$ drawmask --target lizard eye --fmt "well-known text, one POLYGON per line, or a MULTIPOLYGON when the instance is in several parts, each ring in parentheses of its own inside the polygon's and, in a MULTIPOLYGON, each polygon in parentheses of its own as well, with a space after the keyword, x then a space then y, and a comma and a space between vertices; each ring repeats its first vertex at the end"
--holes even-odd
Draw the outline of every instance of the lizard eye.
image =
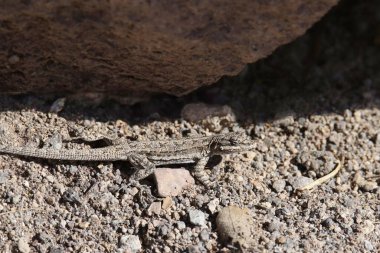
POLYGON ((239 143, 238 138, 234 137, 231 137, 230 142, 231 145, 237 145, 239 143))

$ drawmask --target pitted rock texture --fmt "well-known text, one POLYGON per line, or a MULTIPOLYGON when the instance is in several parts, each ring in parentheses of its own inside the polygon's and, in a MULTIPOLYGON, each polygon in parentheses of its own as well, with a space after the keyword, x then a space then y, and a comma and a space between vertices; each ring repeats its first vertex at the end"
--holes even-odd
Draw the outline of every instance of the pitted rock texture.
POLYGON ((205 85, 212 84, 225 75, 234 75, 241 71, 245 64, 255 61, 268 55, 277 47, 292 40, 303 33, 339 0, 301 0, 285 1, 237 0, 179 1, 159 0, 145 1, 123 0, 93 0, 87 1, 69 0, 29 0, 27 1, 0 1, 0 92, 24 93, 29 92, 96 92, 142 94, 162 92, 179 96, 205 85))

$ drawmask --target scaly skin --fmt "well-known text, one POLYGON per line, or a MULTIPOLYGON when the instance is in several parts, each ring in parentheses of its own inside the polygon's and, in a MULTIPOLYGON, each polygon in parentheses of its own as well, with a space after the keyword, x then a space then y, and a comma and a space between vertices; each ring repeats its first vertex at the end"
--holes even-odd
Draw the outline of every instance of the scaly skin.
POLYGON ((204 137, 187 138, 181 139, 139 142, 118 142, 116 144, 101 148, 78 150, 72 150, 64 149, 60 150, 52 149, 38 149, 27 147, 0 146, 0 153, 46 159, 73 161, 115 161, 126 160, 139 169, 132 176, 132 179, 137 181, 144 178, 153 172, 156 166, 175 164, 182 164, 195 163, 195 175, 204 185, 209 185, 210 181, 204 172, 204 167, 211 156, 246 151, 252 149, 251 143, 241 134, 231 133, 204 137))

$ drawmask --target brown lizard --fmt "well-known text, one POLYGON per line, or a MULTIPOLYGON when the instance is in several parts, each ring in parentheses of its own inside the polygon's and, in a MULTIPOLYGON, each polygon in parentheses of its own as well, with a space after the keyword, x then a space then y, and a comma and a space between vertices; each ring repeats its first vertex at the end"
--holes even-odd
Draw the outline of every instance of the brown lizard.
POLYGON ((243 134, 230 133, 204 137, 197 137, 169 140, 145 141, 142 142, 134 141, 112 142, 112 145, 100 148, 77 150, 62 149, 60 150, 48 148, 44 149, 25 147, 19 147, 4 145, 0 147, 0 153, 46 159, 73 161, 117 161, 124 160, 128 161, 137 169, 130 179, 132 181, 138 181, 148 176, 155 170, 156 166, 175 164, 184 164, 195 163, 194 172, 196 178, 205 185, 210 185, 210 181, 204 169, 210 157, 214 155, 221 155, 244 151, 252 150, 252 144, 243 134))

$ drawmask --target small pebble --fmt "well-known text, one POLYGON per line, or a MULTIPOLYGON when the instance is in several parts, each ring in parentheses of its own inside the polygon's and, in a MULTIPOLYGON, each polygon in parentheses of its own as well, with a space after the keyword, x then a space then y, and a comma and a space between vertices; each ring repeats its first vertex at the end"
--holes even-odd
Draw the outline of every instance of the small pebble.
POLYGON ((369 192, 374 190, 378 188, 378 183, 375 181, 369 181, 364 178, 361 174, 360 172, 357 172, 354 177, 354 181, 358 187, 359 186, 363 191, 369 192))
MULTIPOLYGON (((273 125, 277 126, 281 126, 283 127, 288 126, 294 123, 294 116, 292 115, 287 115, 286 117, 285 113, 280 113, 275 116, 276 120, 273 123, 273 125)), ((294 114, 294 112, 289 112, 286 114, 294 114)))
POLYGON ((71 189, 67 189, 63 194, 61 199, 63 200, 61 201, 77 204, 81 204, 80 199, 78 195, 74 190, 70 188, 71 189))
POLYGON ((55 134, 47 140, 44 146, 48 148, 52 148, 56 150, 60 150, 62 147, 63 146, 62 137, 60 134, 55 134))
POLYGON ((9 179, 9 173, 8 171, 4 171, 0 170, 0 184, 2 184, 6 183, 9 179))
POLYGON ((281 236, 276 240, 278 244, 285 244, 286 242, 286 237, 282 236, 281 236))
POLYGON ((150 216, 154 214, 159 215, 161 212, 161 202, 153 202, 149 207, 147 211, 148 215, 150 216))
POLYGON ((11 198, 11 202, 12 204, 16 204, 20 202, 21 198, 21 196, 17 194, 17 195, 12 196, 11 198))
POLYGON ((165 197, 162 202, 162 209, 166 210, 170 208, 173 204, 173 201, 171 197, 165 197))
POLYGON ((272 185, 273 189, 278 193, 284 190, 284 189, 286 185, 286 181, 282 179, 278 180, 276 180, 272 185))
POLYGON ((357 110, 359 111, 355 111, 354 113, 354 117, 357 122, 360 122, 362 118, 362 114, 361 111, 357 110))
POLYGON ((314 181, 313 179, 307 177, 301 176, 300 177, 292 178, 289 182, 295 190, 305 186, 308 185, 314 181))
POLYGON ((82 229, 86 229, 90 224, 89 222, 79 222, 78 225, 78 227, 82 229))
POLYGON ((125 248, 127 253, 128 252, 135 253, 139 252, 142 248, 142 246, 139 237, 135 235, 124 235, 126 236, 122 236, 119 241, 119 247, 121 248, 125 248))
POLYGON ((68 169, 68 172, 72 175, 74 175, 79 171, 78 166, 72 165, 70 165, 68 169))
POLYGON ((8 62, 11 64, 15 64, 19 62, 20 61, 20 57, 17 55, 13 55, 8 58, 8 62))
POLYGON ((52 247, 49 252, 50 253, 64 253, 65 251, 61 248, 52 247))
POLYGON ((18 250, 22 253, 29 253, 31 251, 30 247, 28 243, 28 239, 23 237, 19 239, 18 244, 18 250))
POLYGON ((186 227, 186 226, 185 222, 181 221, 179 221, 175 224, 177 224, 177 228, 180 230, 184 230, 186 227))
POLYGON ((179 195, 183 190, 185 188, 195 184, 195 179, 191 176, 189 171, 183 168, 179 169, 161 168, 155 169, 154 176, 156 182, 158 194, 160 197, 175 196, 179 195))
POLYGON ((376 147, 380 147, 380 133, 377 133, 375 139, 375 141, 376 147))
POLYGON ((50 205, 54 205, 55 204, 55 200, 53 196, 47 196, 45 199, 46 203, 48 203, 50 205))
POLYGON ((50 108, 50 112, 55 113, 57 113, 63 110, 64 107, 66 102, 66 98, 60 98, 56 100, 53 103, 50 108))
POLYGON ((22 185, 26 187, 27 189, 29 186, 29 182, 27 181, 23 181, 22 185))
POLYGON ((181 112, 181 114, 182 118, 188 121, 192 122, 196 122, 207 118, 208 117, 213 117, 217 116, 221 117, 229 115, 231 115, 234 121, 235 117, 236 118, 234 114, 232 109, 228 106, 226 105, 222 106, 218 105, 210 105, 203 103, 191 103, 193 104, 188 104, 184 106, 181 112))
POLYGON ((329 218, 326 219, 321 222, 321 225, 329 229, 333 227, 334 223, 333 219, 329 217, 329 218))
POLYGON ((199 247, 198 245, 195 245, 188 247, 187 252, 190 253, 201 253, 202 251, 199 247))
POLYGON ((165 225, 163 225, 159 227, 159 234, 162 236, 166 236, 168 234, 169 230, 169 228, 165 225))
POLYGON ((210 235, 208 231, 205 229, 203 229, 200 234, 200 236, 199 234, 201 240, 206 242, 207 241, 210 239, 210 235))
POLYGON ((219 202, 219 199, 214 199, 210 201, 207 205, 207 206, 209 210, 212 214, 216 212, 216 209, 219 204, 220 200, 219 202))
POLYGON ((373 222, 369 220, 365 220, 363 226, 362 225, 362 230, 363 234, 365 234, 366 235, 371 233, 375 230, 375 226, 373 222))
POLYGON ((279 231, 281 226, 281 223, 275 220, 273 221, 268 223, 266 227, 266 229, 267 231, 273 233, 271 232, 279 231))
POLYGON ((48 243, 51 238, 48 234, 44 232, 39 232, 41 233, 38 233, 36 237, 39 241, 44 243, 48 243))
POLYGON ((190 210, 188 214, 189 215, 189 219, 191 224, 197 226, 204 226, 206 222, 205 218, 205 214, 202 211, 198 210, 190 210))
POLYGON ((364 240, 364 244, 365 248, 369 251, 373 251, 374 249, 374 247, 372 243, 368 240, 364 240))

